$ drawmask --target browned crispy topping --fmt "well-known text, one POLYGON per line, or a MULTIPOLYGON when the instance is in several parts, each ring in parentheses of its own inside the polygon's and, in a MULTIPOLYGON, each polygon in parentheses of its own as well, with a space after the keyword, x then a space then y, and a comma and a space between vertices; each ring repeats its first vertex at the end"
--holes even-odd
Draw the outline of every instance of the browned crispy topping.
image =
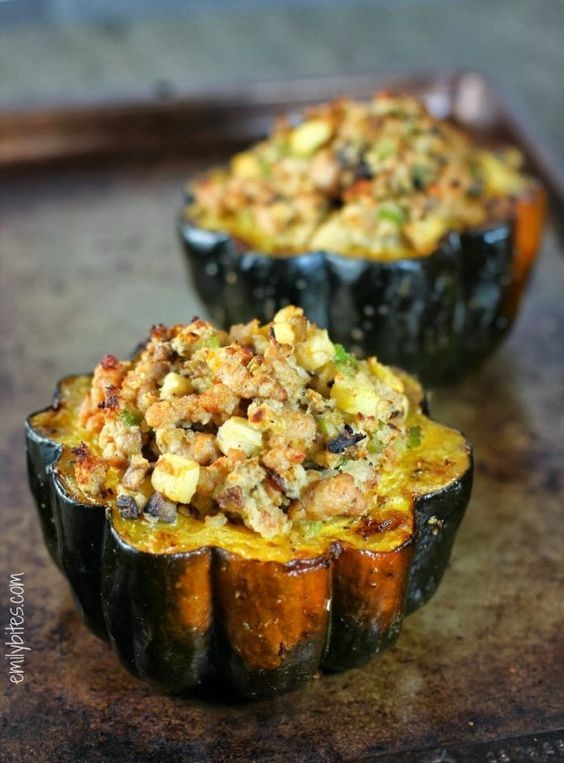
POLYGON ((76 482, 92 497, 107 495, 106 479, 111 471, 121 516, 175 522, 178 508, 199 518, 240 523, 268 538, 288 531, 295 521, 326 520, 338 516, 355 516, 369 510, 376 500, 373 493, 379 471, 406 437, 405 419, 408 405, 401 380, 374 359, 359 361, 329 339, 327 332, 310 323, 299 308, 287 307, 277 313, 273 322, 261 327, 257 321, 233 327, 229 335, 198 319, 187 325, 153 328, 150 339, 133 360, 124 362, 107 355, 95 370, 90 390, 80 410, 81 424, 92 433, 95 450, 84 443, 74 449, 76 482))
POLYGON ((78 460, 83 460, 89 457, 90 452, 88 447, 82 440, 78 446, 71 448, 72 454, 76 456, 78 460))
POLYGON ((511 214, 513 196, 522 192, 529 182, 520 170, 522 159, 516 149, 486 150, 474 144, 466 134, 449 122, 432 116, 420 102, 410 96, 380 93, 363 102, 342 99, 307 110, 298 126, 284 118, 276 123, 270 137, 232 158, 229 167, 214 169, 193 183, 187 218, 213 230, 225 230, 263 251, 286 253, 323 250, 386 259, 430 254, 447 231, 471 228, 511 214))
POLYGON ((119 364, 119 360, 114 356, 108 353, 101 361, 101 365, 104 370, 108 370, 112 369, 117 368, 119 364))
POLYGON ((404 519, 401 515, 396 516, 392 515, 384 518, 385 519, 377 519, 373 517, 365 517, 355 531, 365 540, 375 534, 391 531, 401 525, 404 519))

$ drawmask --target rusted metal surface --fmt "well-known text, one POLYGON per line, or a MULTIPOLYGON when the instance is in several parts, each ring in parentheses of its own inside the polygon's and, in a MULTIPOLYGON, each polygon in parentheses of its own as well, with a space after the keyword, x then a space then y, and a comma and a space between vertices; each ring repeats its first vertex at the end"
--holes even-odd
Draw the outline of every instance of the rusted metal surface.
POLYGON ((58 170, 10 179, 2 187, 0 327, 2 346, 0 389, 3 431, 0 447, 0 484, 3 527, 0 585, 2 627, 7 622, 9 572, 23 572, 25 584, 25 681, 17 686, 8 681, 8 666, 2 663, 2 760, 271 760, 334 761, 367 758, 438 761, 563 760, 564 696, 564 353, 564 258, 551 231, 520 319, 509 341, 483 369, 454 389, 433 394, 434 416, 464 431, 477 449, 474 497, 455 546, 452 564, 435 599, 407 620, 397 644, 367 667, 321 678, 299 693, 256 704, 241 703, 220 693, 178 698, 159 695, 124 672, 108 646, 85 630, 73 608, 64 580, 47 557, 25 476, 22 427, 25 414, 48 403, 55 381, 68 372, 88 370, 106 351, 125 356, 152 323, 187 320, 203 309, 187 286, 173 228, 184 177, 197 166, 188 160, 171 165, 58 170))

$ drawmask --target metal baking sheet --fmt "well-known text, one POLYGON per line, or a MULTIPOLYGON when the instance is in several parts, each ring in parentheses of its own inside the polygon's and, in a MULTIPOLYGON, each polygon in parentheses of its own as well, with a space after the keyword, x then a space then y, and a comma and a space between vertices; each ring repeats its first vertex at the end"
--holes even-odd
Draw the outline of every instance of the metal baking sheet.
MULTIPOLYGON (((175 236, 175 221, 185 177, 225 154, 229 146, 256 138, 274 112, 294 104, 347 92, 359 96, 383 84, 381 77, 325 81, 313 89, 312 81, 239 87, 235 112, 233 94, 200 94, 199 123, 166 103, 138 118, 138 142, 125 142, 131 103, 113 103, 87 113, 89 127, 78 142, 76 132, 81 108, 66 106, 50 112, 20 112, 20 142, 15 114, 0 116, 3 174, 0 193, 0 301, 2 437, 0 447, 0 494, 3 523, 0 585, 2 626, 8 621, 10 573, 23 573, 25 592, 25 680, 19 685, 9 683, 7 665, 2 664, 2 760, 66 761, 295 760, 516 761, 564 759, 564 405, 564 260, 551 223, 524 309, 509 340, 481 370, 453 389, 433 393, 434 417, 463 430, 476 447, 475 491, 443 583, 433 601, 406 620, 398 644, 364 668, 321 677, 302 691, 267 702, 241 703, 204 693, 185 698, 161 696, 126 673, 109 648, 85 630, 74 610, 65 581, 47 557, 26 483, 22 425, 25 414, 46 404, 60 375, 91 368, 106 351, 125 356, 153 323, 182 321, 206 312, 189 286, 175 236), (151 138, 144 128, 153 118, 164 134, 151 138), (107 114, 121 114, 118 128, 107 114), (165 140, 185 129, 176 143, 165 140)), ((474 74, 409 80, 414 91, 433 94, 436 105, 487 136, 519 136, 504 110, 479 108, 480 92, 499 105, 490 86, 474 74)), ((532 161, 543 149, 525 145, 532 161)))

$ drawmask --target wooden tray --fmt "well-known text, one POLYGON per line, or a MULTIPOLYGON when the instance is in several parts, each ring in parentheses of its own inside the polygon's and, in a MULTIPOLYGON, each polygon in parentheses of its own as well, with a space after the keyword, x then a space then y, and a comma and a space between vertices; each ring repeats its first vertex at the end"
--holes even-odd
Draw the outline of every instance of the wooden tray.
POLYGON ((363 95, 384 84, 401 85, 426 97, 433 107, 489 138, 509 138, 522 145, 530 161, 557 197, 562 178, 532 134, 482 78, 472 72, 396 79, 369 76, 248 85, 160 103, 105 103, 0 114, 2 276, 0 306, 3 436, 0 448, 0 487, 4 519, 1 596, 5 624, 9 608, 8 573, 25 573, 25 682, 10 685, 7 665, 3 665, 3 760, 68 761, 292 760, 511 761, 564 759, 564 534, 562 516, 564 501, 564 376, 564 261, 551 226, 531 290, 513 336, 484 368, 455 389, 434 395, 434 416, 464 431, 477 448, 475 493, 455 547, 452 564, 435 599, 407 620, 397 645, 363 669, 322 677, 300 692, 268 702, 233 704, 203 696, 182 699, 158 695, 122 670, 108 646, 88 633, 75 613, 64 580, 46 556, 25 476, 22 427, 25 414, 46 404, 56 380, 63 374, 92 367, 106 351, 126 355, 154 322, 187 320, 204 309, 187 283, 173 228, 185 176, 263 133, 275 111, 342 94, 363 95))

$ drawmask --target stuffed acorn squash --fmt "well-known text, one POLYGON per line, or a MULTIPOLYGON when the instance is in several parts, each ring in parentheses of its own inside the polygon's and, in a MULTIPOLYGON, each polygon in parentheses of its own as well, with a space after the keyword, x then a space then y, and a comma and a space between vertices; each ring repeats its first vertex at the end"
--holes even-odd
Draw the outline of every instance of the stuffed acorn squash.
POLYGON ((246 697, 268 696, 300 686, 323 668, 339 670, 363 663, 396 639, 405 613, 423 604, 434 592, 445 569, 456 531, 469 499, 472 472, 470 448, 462 435, 425 416, 421 388, 411 377, 380 364, 376 359, 358 360, 307 319, 300 308, 284 307, 267 326, 254 321, 232 327, 228 333, 197 319, 188 325, 154 327, 147 343, 131 361, 106 356, 91 375, 64 378, 52 407, 31 416, 27 423, 29 474, 49 551, 67 579, 88 625, 99 635, 108 637, 126 667, 167 691, 181 692, 218 676, 246 697))
POLYGON ((233 157, 229 166, 213 170, 191 183, 179 230, 196 287, 216 322, 224 326, 256 316, 268 321, 281 306, 291 303, 304 307, 306 314, 360 356, 375 353, 383 362, 397 364, 432 384, 455 378, 481 361, 495 346, 513 321, 531 265, 539 248, 544 212, 544 195, 538 184, 521 171, 521 155, 514 149, 488 150, 474 144, 466 134, 445 120, 435 119, 412 97, 381 93, 368 102, 341 100, 310 109, 298 125, 281 118, 268 139, 233 157))

